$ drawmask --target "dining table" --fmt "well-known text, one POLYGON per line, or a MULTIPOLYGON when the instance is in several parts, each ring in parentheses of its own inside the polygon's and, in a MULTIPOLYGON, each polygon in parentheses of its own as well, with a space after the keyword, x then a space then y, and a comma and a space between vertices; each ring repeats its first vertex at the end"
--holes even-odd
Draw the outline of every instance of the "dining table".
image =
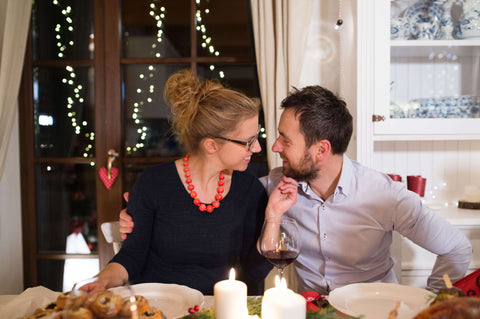
MULTIPOLYGON (((42 286, 38 286, 29 288, 18 294, 6 294, 0 295, 0 319, 15 319, 32 314, 35 309, 42 307, 51 302, 55 301, 57 297, 61 292, 54 291, 42 286)), ((213 295, 205 295, 203 298, 203 302, 201 306, 202 309, 213 308, 215 301, 213 295)), ((335 318, 342 319, 347 319, 352 317, 337 311, 335 313, 335 318)), ((248 296, 251 297, 260 297, 258 296, 248 296)))

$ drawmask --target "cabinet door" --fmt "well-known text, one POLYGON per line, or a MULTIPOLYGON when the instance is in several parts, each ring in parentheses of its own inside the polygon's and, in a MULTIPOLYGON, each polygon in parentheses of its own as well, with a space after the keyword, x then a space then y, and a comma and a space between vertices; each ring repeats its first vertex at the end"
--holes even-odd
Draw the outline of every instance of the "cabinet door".
POLYGON ((379 59, 375 86, 377 94, 374 113, 374 140, 463 139, 479 139, 480 132, 480 31, 477 38, 473 33, 461 32, 468 9, 468 5, 449 1, 392 1, 385 4, 384 12, 390 17, 385 24, 376 24, 377 28, 385 27, 389 32, 377 32, 375 40, 376 44, 376 52, 379 59), (427 27, 428 32, 423 36, 421 29, 427 27))

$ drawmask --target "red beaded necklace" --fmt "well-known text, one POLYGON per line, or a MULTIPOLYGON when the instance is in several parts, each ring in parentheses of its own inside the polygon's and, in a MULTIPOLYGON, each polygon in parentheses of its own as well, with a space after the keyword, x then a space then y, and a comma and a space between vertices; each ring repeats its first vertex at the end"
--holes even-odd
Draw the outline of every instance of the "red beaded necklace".
POLYGON ((202 211, 207 211, 208 213, 212 213, 214 209, 220 207, 220 202, 223 198, 222 194, 224 191, 224 171, 220 172, 217 190, 217 195, 216 193, 215 199, 212 203, 207 205, 201 202, 199 198, 197 198, 197 194, 194 190, 194 186, 192 182, 190 171, 188 167, 189 153, 183 158, 183 163, 186 181, 188 190, 190 191, 190 195, 193 199, 194 205, 198 206, 199 211, 204 212, 202 211))

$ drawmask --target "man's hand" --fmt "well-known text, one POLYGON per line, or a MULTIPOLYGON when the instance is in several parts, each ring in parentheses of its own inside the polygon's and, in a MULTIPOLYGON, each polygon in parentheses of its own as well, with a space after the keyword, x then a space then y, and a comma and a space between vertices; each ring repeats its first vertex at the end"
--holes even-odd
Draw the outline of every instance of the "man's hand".
POLYGON ((291 207, 296 203, 297 198, 297 194, 298 182, 290 177, 284 177, 279 183, 272 193, 270 194, 265 215, 265 218, 279 218, 291 207))
MULTIPOLYGON (((127 208, 125 208, 120 211, 119 220, 120 226, 119 230, 123 239, 126 239, 127 235, 128 234, 132 232, 134 225, 134 223, 131 217, 127 212, 127 208)), ((128 202, 129 196, 129 192, 125 192, 124 194, 124 198, 126 202, 128 202)))

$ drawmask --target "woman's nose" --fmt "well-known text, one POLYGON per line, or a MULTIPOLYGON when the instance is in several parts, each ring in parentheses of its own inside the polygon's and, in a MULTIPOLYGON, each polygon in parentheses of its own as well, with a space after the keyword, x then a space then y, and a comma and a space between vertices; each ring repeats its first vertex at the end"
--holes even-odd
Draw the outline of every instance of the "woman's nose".
POLYGON ((254 143, 253 145, 252 143, 251 152, 253 153, 257 153, 261 152, 262 148, 260 144, 260 142, 257 138, 254 143))

